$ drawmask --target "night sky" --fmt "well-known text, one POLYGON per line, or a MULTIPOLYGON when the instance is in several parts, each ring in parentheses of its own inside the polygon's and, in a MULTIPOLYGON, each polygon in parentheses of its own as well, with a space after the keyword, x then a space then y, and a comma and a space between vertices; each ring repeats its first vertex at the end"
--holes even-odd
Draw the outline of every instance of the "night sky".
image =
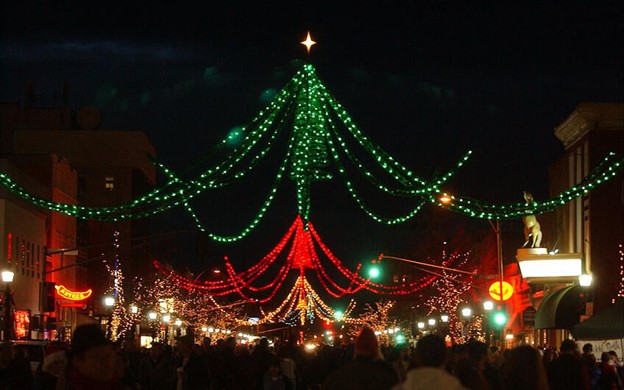
MULTIPOLYGON (((144 130, 156 148, 158 160, 178 171, 197 160, 233 128, 248 122, 293 75, 304 60, 314 64, 321 79, 369 138, 424 178, 453 166, 468 149, 475 154, 448 186, 454 193, 504 203, 522 201, 522 190, 532 191, 538 200, 548 197, 548 167, 564 150, 552 129, 566 119, 580 102, 624 102, 624 1, 490 2, 483 3, 431 1, 293 1, 278 1, 174 2, 131 1, 121 2, 27 1, 2 2, 0 46, 0 101, 22 101, 25 82, 34 80, 40 93, 49 97, 58 94, 65 80, 70 84, 70 107, 94 106, 102 111, 101 130, 144 130), (316 42, 309 57, 300 43, 309 29, 316 42)), ((383 253, 417 258, 414 248, 427 239, 426 218, 450 218, 428 206, 414 221, 394 228, 372 222, 356 207, 338 182, 334 186, 320 185, 312 190, 312 222, 336 254, 348 263, 383 253)), ((267 217, 249 238, 230 246, 211 244, 203 250, 203 261, 218 263, 225 253, 250 265, 271 249, 297 214, 294 192, 286 187, 267 217)), ((271 178, 259 171, 252 180, 199 205, 200 217, 216 233, 232 233, 247 224, 265 195, 262 185, 271 178)), ((157 225, 163 231, 187 230, 193 226, 186 214, 175 212, 163 217, 169 223, 157 225)), ((179 254, 179 262, 191 263, 191 258, 179 254)), ((522 226, 520 221, 511 221, 512 229, 522 226)), ((479 228, 490 229, 482 220, 479 228)))

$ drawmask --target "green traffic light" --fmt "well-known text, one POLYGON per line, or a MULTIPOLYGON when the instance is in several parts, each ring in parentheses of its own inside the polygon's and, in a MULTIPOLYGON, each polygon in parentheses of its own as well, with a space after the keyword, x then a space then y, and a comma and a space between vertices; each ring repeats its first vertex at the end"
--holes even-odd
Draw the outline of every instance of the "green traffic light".
POLYGON ((380 271, 377 267, 373 267, 369 269, 369 277, 372 278, 376 278, 380 276, 380 271))
POLYGON ((505 313, 501 312, 496 312, 494 316, 494 321, 496 325, 505 325, 507 321, 507 317, 506 317, 505 313))

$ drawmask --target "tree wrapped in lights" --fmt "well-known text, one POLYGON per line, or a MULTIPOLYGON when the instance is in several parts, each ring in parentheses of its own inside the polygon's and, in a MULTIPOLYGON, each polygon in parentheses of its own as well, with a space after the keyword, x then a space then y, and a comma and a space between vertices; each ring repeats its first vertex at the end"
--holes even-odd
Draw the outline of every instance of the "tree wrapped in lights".
POLYGON ((125 301, 123 284, 124 278, 121 266, 121 260, 118 253, 119 243, 119 232, 115 231, 113 235, 114 239, 113 246, 115 250, 112 263, 104 259, 105 265, 112 281, 112 286, 107 289, 106 294, 111 295, 114 299, 110 320, 108 336, 113 341, 125 338, 128 333, 131 329, 132 324, 125 306, 125 301))
MULTIPOLYGON (((440 277, 433 282, 431 286, 432 293, 423 305, 428 308, 427 316, 436 313, 446 313, 449 317, 448 322, 449 330, 449 334, 453 343, 461 343, 467 341, 465 335, 463 322, 458 313, 460 305, 465 302, 463 295, 471 288, 472 276, 466 277, 454 272, 443 269, 440 273, 440 277)), ((454 252, 448 258, 456 260, 457 268, 467 265, 469 259, 470 253, 462 253, 454 252)), ((442 256, 446 258, 444 251, 442 256)))
POLYGON ((619 273, 620 277, 619 289, 617 295, 617 297, 621 299, 624 298, 624 245, 620 244, 619 247, 619 253, 620 269, 619 273))
POLYGON ((391 319, 389 315, 390 310, 394 307, 396 301, 387 301, 379 300, 372 305, 369 302, 365 304, 363 311, 359 316, 359 320, 356 325, 351 327, 349 331, 350 336, 355 337, 363 326, 366 326, 372 329, 378 337, 380 344, 385 345, 389 344, 390 339, 389 339, 387 331, 390 328, 394 329, 397 324, 396 321, 391 319))
POLYGON ((135 292, 135 301, 146 310, 153 310, 162 316, 166 314, 182 320, 185 325, 198 329, 208 325, 222 329, 230 329, 238 325, 245 319, 239 302, 232 304, 220 304, 210 295, 200 292, 182 288, 169 277, 162 277, 157 274, 148 282, 137 283, 138 288, 135 292))

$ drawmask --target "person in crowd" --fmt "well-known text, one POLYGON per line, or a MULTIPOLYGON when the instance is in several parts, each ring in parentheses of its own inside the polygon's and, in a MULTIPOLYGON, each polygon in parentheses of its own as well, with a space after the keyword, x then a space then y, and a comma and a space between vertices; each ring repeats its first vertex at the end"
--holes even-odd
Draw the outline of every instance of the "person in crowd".
POLYGON ((557 356, 556 356, 555 350, 551 348, 547 348, 543 350, 542 363, 545 369, 547 370, 551 362, 555 360, 557 356))
POLYGON ((622 390, 623 387, 616 369, 615 362, 611 359, 611 355, 607 352, 602 352, 601 357, 601 361, 598 367, 599 373, 599 377, 596 388, 602 390, 622 390))
POLYGON ((258 341, 251 354, 251 358, 253 367, 256 384, 256 389, 261 390, 263 386, 264 375, 267 371, 269 362, 276 356, 269 347, 269 340, 265 337, 261 337, 258 341))
POLYGON ((472 340, 467 343, 468 357, 457 361, 455 368, 455 374, 459 379, 463 386, 469 389, 476 390, 494 390, 500 388, 498 374, 494 369, 489 366, 488 357, 489 347, 484 343, 476 340, 472 340), (488 375, 486 377, 486 370, 488 375))
POLYGON ((608 352, 615 366, 616 370, 617 373, 621 383, 624 385, 624 362, 620 360, 619 359, 617 353, 613 350, 608 351, 608 352))
POLYGON ((398 345, 389 349, 386 360, 393 369, 396 375, 399 382, 403 382, 406 378, 407 368, 408 370, 409 362, 407 356, 408 348, 404 345, 398 345))
POLYGON ((153 342, 148 352, 141 360, 139 367, 139 383, 141 390, 171 390, 175 388, 176 384, 176 367, 171 355, 171 351, 164 344, 157 342, 153 342))
POLYGON ((547 390, 549 389, 546 371, 542 362, 541 356, 537 350, 530 346, 524 345, 512 349, 509 354, 502 369, 501 376, 502 388, 506 390, 524 390, 528 389, 537 390, 547 390))
POLYGON ((114 373, 116 356, 111 343, 107 340, 97 324, 94 323, 82 325, 77 327, 73 335, 71 346, 71 353, 67 370, 65 376, 61 376, 57 388, 72 390, 123 390, 123 386, 115 377, 114 373))
POLYGON ((268 364, 268 368, 263 378, 263 390, 292 390, 291 381, 285 376, 283 374, 280 367, 280 359, 276 357, 270 360, 268 364))
MULTIPOLYGON (((213 379, 213 387, 217 389, 231 389, 235 378, 234 371, 230 368, 235 367, 235 356, 236 340, 232 337, 228 337, 226 340, 222 339, 217 339, 215 346, 215 354, 211 368, 214 372, 213 379)), ((251 389, 255 388, 252 385, 251 389)))
POLYGON ((45 355, 41 366, 37 370, 34 375, 34 388, 37 390, 55 390, 57 385, 58 379, 65 371, 68 363, 67 351, 64 344, 58 343, 50 343, 45 349, 45 355))
POLYGON ((567 339, 561 343, 559 357, 552 361, 547 368, 548 381, 551 390, 586 390, 590 389, 590 384, 588 370, 583 360, 581 359, 577 344, 575 341, 567 339))
POLYGON ((460 382, 458 378, 450 374, 445 368, 449 357, 445 342, 443 338, 434 334, 422 337, 416 345, 415 354, 414 368, 409 370, 406 375, 406 380, 392 389, 397 390, 438 389, 461 390, 465 389, 460 382))
POLYGON ((5 384, 7 389, 14 389, 27 390, 32 389, 34 380, 30 362, 26 357, 26 351, 24 346, 18 346, 10 346, 13 351, 12 358, 9 362, 5 372, 5 384))
POLYGON ((211 380, 210 373, 206 365, 194 348, 194 338, 192 334, 187 334, 176 338, 176 347, 178 354, 178 359, 176 372, 177 374, 177 390, 201 390, 209 388, 211 380))
POLYGON ((593 346, 590 342, 583 345, 581 358, 582 358, 587 368, 590 382, 590 387, 593 389, 597 384, 599 379, 600 373, 596 359, 596 358, 593 352, 593 346))
POLYGON ((124 390, 140 390, 137 377, 135 377, 130 367, 130 362, 127 355, 123 353, 122 349, 115 352, 114 374, 114 378, 122 384, 124 390))
POLYGON ((391 367, 384 362, 378 343, 377 337, 369 327, 363 327, 359 332, 355 340, 354 357, 351 361, 334 369, 326 378, 322 387, 325 390, 388 390, 398 382, 397 378, 391 367))
POLYGON ((285 344, 280 347, 278 351, 278 356, 280 365, 280 369, 283 375, 287 378, 290 383, 290 387, 292 390, 296 390, 297 386, 297 379, 298 375, 297 371, 297 367, 294 356, 293 350, 291 345, 285 344))

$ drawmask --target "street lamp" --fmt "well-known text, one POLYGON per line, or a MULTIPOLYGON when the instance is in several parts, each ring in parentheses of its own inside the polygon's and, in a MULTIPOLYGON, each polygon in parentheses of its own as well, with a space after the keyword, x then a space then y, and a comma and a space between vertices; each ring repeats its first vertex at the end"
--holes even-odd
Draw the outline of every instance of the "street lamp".
POLYGON ((14 302, 13 298, 13 294, 10 288, 10 284, 14 278, 14 272, 7 270, 1 272, 2 280, 6 285, 3 302, 4 306, 4 314, 3 312, 4 320, 4 340, 12 340, 15 336, 13 310, 14 302))
POLYGON ((105 296, 104 299, 104 304, 106 307, 107 312, 108 316, 108 320, 106 332, 106 337, 108 340, 111 336, 112 324, 112 309, 115 303, 115 301, 114 297, 110 296, 105 296))
POLYGON ((170 315, 166 314, 162 316, 162 321, 164 325, 165 329, 165 342, 168 346, 169 344, 169 324, 171 319, 170 315))

